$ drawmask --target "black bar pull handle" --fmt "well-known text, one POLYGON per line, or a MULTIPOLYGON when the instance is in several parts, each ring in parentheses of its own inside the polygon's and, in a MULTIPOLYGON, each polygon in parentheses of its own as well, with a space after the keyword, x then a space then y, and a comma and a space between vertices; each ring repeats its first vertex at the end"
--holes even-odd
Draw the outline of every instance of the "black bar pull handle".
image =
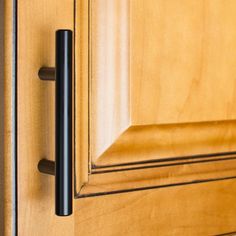
POLYGON ((44 67, 39 70, 39 77, 43 80, 53 80, 53 75, 56 82, 55 90, 56 98, 56 115, 55 152, 55 162, 53 166, 52 161, 46 160, 41 160, 38 165, 39 172, 50 174, 55 174, 55 213, 59 216, 67 216, 72 214, 72 30, 56 30, 56 69, 44 67))
POLYGON ((56 157, 55 168, 56 210, 56 214, 60 216, 64 216, 72 214, 72 32, 69 30, 58 30, 56 33, 56 138, 56 151, 55 149, 56 157))

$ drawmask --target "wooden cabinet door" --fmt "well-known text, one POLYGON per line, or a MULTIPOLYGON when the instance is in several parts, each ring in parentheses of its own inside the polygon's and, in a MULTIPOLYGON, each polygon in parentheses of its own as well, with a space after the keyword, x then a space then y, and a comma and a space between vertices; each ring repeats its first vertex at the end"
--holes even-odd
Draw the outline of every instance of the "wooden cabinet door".
MULTIPOLYGON (((87 10, 76 10, 76 38, 81 39, 76 41, 77 74, 80 78, 76 88, 75 103, 82 108, 77 110, 75 123, 78 131, 74 132, 80 142, 76 143, 76 150, 88 150, 89 153, 80 151, 80 160, 88 156, 89 176, 79 193, 78 197, 151 188, 179 183, 187 183, 198 180, 224 178, 234 174, 228 172, 235 161, 236 128, 235 117, 235 71, 236 33, 234 29, 236 18, 234 12, 236 1, 171 1, 148 0, 120 1, 95 0, 81 6, 87 10), (87 130, 87 140, 83 137, 87 130), (88 114, 85 119, 84 111, 88 114), (87 18, 83 15, 88 12, 87 18)), ((81 188, 81 164, 76 157, 77 189, 81 188)))
POLYGON ((230 0, 75 0, 27 1, 19 0, 13 7, 16 13, 15 25, 17 30, 16 39, 16 70, 17 85, 16 89, 17 101, 17 229, 19 235, 214 235, 236 232, 236 208, 235 204, 236 192, 235 175, 236 165, 236 89, 236 27, 236 0, 230 0), (55 66, 55 30, 60 28, 72 29, 74 34, 73 105, 74 117, 73 124, 74 188, 73 215, 66 217, 58 217, 54 215, 54 177, 44 175, 37 170, 38 161, 43 158, 54 160, 55 127, 54 83, 39 80, 37 73, 41 66, 55 66))

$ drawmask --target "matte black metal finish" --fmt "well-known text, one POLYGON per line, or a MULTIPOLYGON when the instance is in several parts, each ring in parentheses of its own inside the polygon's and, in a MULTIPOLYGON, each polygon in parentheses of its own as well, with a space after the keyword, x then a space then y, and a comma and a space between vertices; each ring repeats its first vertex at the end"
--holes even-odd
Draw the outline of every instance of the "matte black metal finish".
POLYGON ((55 187, 56 209, 56 215, 61 216, 66 216, 72 214, 72 31, 68 30, 58 30, 56 33, 56 147, 55 154, 56 152, 55 163, 55 187))
POLYGON ((38 166, 38 170, 42 173, 51 175, 55 175, 55 163, 54 161, 46 160, 47 159, 43 159, 39 161, 38 166))
POLYGON ((67 216, 72 214, 72 142, 72 30, 58 30, 56 33, 56 68, 48 67, 41 67, 38 73, 40 80, 49 80, 56 81, 55 91, 56 99, 56 118, 55 122, 56 124, 55 131, 56 129, 55 140, 55 162, 43 159, 38 163, 38 167, 39 171, 46 174, 55 175, 55 200, 56 204, 55 211, 56 215, 61 216, 67 216))

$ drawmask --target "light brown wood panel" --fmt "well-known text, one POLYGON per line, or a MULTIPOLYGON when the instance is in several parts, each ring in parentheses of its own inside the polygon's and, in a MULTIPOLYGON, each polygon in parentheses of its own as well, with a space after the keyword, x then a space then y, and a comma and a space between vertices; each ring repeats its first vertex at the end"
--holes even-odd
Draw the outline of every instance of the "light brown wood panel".
POLYGON ((14 93, 14 64, 13 60, 14 50, 14 32, 13 28, 14 16, 14 8, 13 1, 1 1, 0 6, 1 17, 0 18, 0 29, 1 33, 0 40, 0 53, 1 57, 0 66, 0 180, 0 226, 0 235, 4 235, 8 236, 16 234, 15 217, 14 213, 15 211, 15 198, 14 183, 15 179, 14 166, 14 154, 15 150, 13 145, 14 141, 14 93))
MULTIPOLYGON (((4 137, 3 139, 4 133, 4 84, 4 78, 3 71, 4 66, 3 57, 1 57, 0 62, 0 112, 0 160, 0 202, 3 203, 4 201, 4 137)), ((3 16, 4 18, 4 11, 3 4, 4 3, 0 2, 0 15, 3 17, 0 17, 0 55, 3 55, 4 49, 4 26, 4 21, 3 16)), ((0 209, 0 235, 5 233, 4 232, 3 230, 4 226, 4 220, 3 222, 4 216, 4 207, 3 205, 0 209)))
POLYGON ((182 0, 178 1, 168 0, 136 0, 130 2, 130 49, 131 123, 137 125, 186 122, 206 121, 232 119, 236 119, 236 113, 234 107, 236 101, 235 80, 236 64, 235 60, 236 46, 236 33, 235 29, 236 19, 235 12, 236 4, 235 0, 190 0, 182 0))
POLYGON ((236 193, 236 180, 222 181, 212 183, 199 184, 188 186, 181 186, 170 188, 106 196, 76 200, 76 226, 75 235, 91 236, 132 235, 145 235, 166 236, 170 235, 183 236, 216 235, 225 233, 236 232, 236 227, 235 223, 236 215, 235 197, 236 193))
POLYGON ((38 71, 40 67, 45 66, 55 67, 55 31, 58 29, 74 29, 74 0, 46 1, 47 0, 39 1, 35 0, 31 1, 20 0, 18 3, 18 187, 18 230, 20 236, 35 235, 73 235, 74 231, 73 216, 62 218, 55 216, 55 196, 54 177, 39 173, 37 166, 40 159, 46 158, 54 161, 55 115, 55 103, 54 105, 55 86, 54 82, 41 81, 38 77, 38 71))
POLYGON ((122 0, 99 0, 97 1, 90 1, 90 36, 91 40, 90 53, 91 66, 90 101, 90 117, 91 151, 92 159, 94 160, 106 150, 116 139, 122 132, 128 128, 130 124, 129 93, 129 26, 128 18, 129 16, 129 5, 130 1, 122 0))
POLYGON ((145 168, 140 168, 140 166, 132 166, 126 169, 118 168, 109 172, 109 169, 95 170, 89 177, 89 181, 81 190, 79 196, 81 197, 85 196, 98 195, 120 191, 129 191, 137 189, 160 188, 166 186, 170 187, 176 185, 185 184, 223 179, 236 178, 235 172, 236 166, 235 155, 233 156, 228 156, 228 160, 222 160, 219 158, 212 158, 208 161, 202 157, 202 160, 189 160, 185 161, 180 165, 176 164, 176 162, 169 162, 162 164, 157 163, 149 166, 145 166, 145 168))
MULTIPOLYGON (((223 7, 223 0, 215 0, 215 5, 210 1, 143 0, 92 0, 28 1, 18 0, 18 201, 18 217, 19 235, 84 235, 212 235, 236 231, 235 223, 236 215, 235 203, 236 189, 235 180, 230 180, 121 194, 74 200, 74 216, 58 218, 54 214, 54 177, 38 173, 37 162, 42 158, 54 159, 54 83, 39 81, 37 73, 40 66, 54 66, 55 30, 61 28, 75 29, 75 152, 76 188, 77 192, 83 186, 80 194, 110 191, 114 191, 124 188, 144 187, 154 185, 172 184, 184 181, 195 181, 201 179, 225 178, 235 175, 236 161, 232 160, 201 164, 190 164, 161 168, 153 168, 142 170, 118 171, 111 173, 94 173, 100 171, 92 169, 88 177, 88 157, 90 152, 94 163, 102 165, 153 158, 158 153, 158 157, 196 153, 233 150, 235 143, 235 126, 233 106, 234 98, 233 83, 234 62, 231 61, 235 46, 228 41, 231 36, 234 43, 234 30, 230 31, 236 18, 232 13, 235 9, 234 2, 230 0, 223 7), (196 46, 202 48, 201 56, 196 53, 197 49, 185 48, 186 38, 181 41, 175 31, 183 36, 191 38, 193 44, 198 40, 192 37, 200 32, 209 40, 215 39, 216 51, 212 49, 211 41, 196 46), (172 70, 161 74, 169 78, 153 76, 157 72, 161 72, 160 66, 154 64, 160 52, 162 56, 167 53, 173 56, 168 59, 164 57, 164 67, 172 66, 172 70), (193 77, 202 67, 197 64, 195 69, 184 70, 184 60, 202 58, 204 68, 197 79, 193 77), (176 92, 170 85, 170 77, 172 72, 179 87, 183 86, 186 91, 180 93, 174 102, 170 95, 163 92, 176 92), (217 106, 215 100, 219 95, 211 92, 220 90, 221 77, 229 75, 229 90, 226 94, 226 86, 220 91, 223 98, 217 106), (221 25, 227 25, 227 31, 220 27, 215 36, 207 33, 207 29, 218 26, 220 13, 225 17, 221 25), (132 39, 137 32, 136 28, 141 34, 137 40, 146 40, 144 46, 137 49, 136 41, 132 39), (154 38, 159 35, 154 29, 163 26, 159 40, 165 47, 156 46, 154 38), (157 116, 165 103, 170 103, 172 111, 165 110, 161 117, 157 116), (185 105, 181 103, 187 93, 194 93, 199 104, 190 96, 185 105), (215 84, 212 76, 213 70, 217 65, 219 70, 215 84), (162 83, 162 93, 155 96, 157 83, 162 83), (178 106, 186 106, 186 113, 177 114, 178 106), (143 73, 135 72, 135 66, 148 73, 148 80, 143 73), (184 48, 185 59, 180 54, 178 46, 184 48), (225 46, 232 47, 232 52, 224 52, 225 46), (173 36, 176 36, 176 43, 169 50, 168 46, 175 42, 173 36), (180 80, 176 79, 179 72, 184 73, 180 80), (202 115, 194 113, 200 109, 204 109, 202 115), (182 59, 176 65, 174 56, 182 59), (150 95, 142 101, 138 101, 146 94, 150 95), (147 108, 148 114, 143 113, 142 107, 147 108), (140 65, 140 57, 147 58, 140 65), (156 97, 161 98, 165 100, 156 102, 156 97), (222 59, 224 66, 216 61, 222 59), (149 101, 154 110, 150 112, 149 101), (229 64, 225 63, 224 58, 229 59, 229 64), (207 28, 202 32, 202 24, 207 28), (169 13, 173 14, 170 18, 166 17, 169 13), (150 50, 154 44, 156 50, 150 50), (199 26, 196 20, 199 15, 199 26), (74 5, 76 16, 74 20, 74 5), (207 77, 205 86, 203 80, 207 77)), ((110 168, 103 167, 102 172, 110 168)))
MULTIPOLYGON (((236 6, 236 1, 212 0, 182 0, 178 1, 170 0, 137 0, 133 1, 107 0, 91 0, 90 29, 91 48, 90 105, 90 151, 93 164, 107 164, 159 158, 164 156, 157 143, 155 137, 162 135, 162 125, 170 125, 165 137, 158 141, 164 142, 165 150, 172 150, 164 155, 168 156, 172 154, 183 155, 196 140, 193 136, 197 133, 197 139, 201 141, 203 145, 198 149, 194 149, 192 154, 208 152, 205 135, 213 130, 204 132, 199 130, 203 122, 214 122, 209 124, 216 133, 217 144, 223 135, 233 140, 227 124, 219 133, 214 121, 224 121, 235 120, 236 114, 234 107, 236 100, 235 90, 236 86, 235 78, 236 66, 235 58, 236 52, 236 32, 235 28, 236 20, 235 10, 236 6), (183 148, 177 147, 173 128, 178 131, 180 137, 182 132, 187 145, 183 148), (188 122, 196 131, 189 137, 181 130, 188 122), (135 150, 135 148, 142 139, 146 141, 135 150), (151 130, 147 127, 156 127, 151 130)), ((211 145, 211 151, 216 152, 221 150, 230 151, 234 148, 226 142, 221 145, 211 145)))
POLYGON ((75 51, 75 105, 75 183, 76 191, 78 192, 83 184, 88 181, 89 161, 89 110, 89 68, 89 32, 88 34, 89 28, 89 1, 76 1, 75 10, 75 51))
POLYGON ((117 139, 101 156, 96 162, 96 166, 120 164, 149 160, 158 160, 165 158, 167 159, 175 157, 181 157, 202 154, 207 154, 219 152, 227 152, 236 150, 236 121, 222 121, 220 122, 211 122, 189 123, 175 124, 132 126, 123 133, 117 139))

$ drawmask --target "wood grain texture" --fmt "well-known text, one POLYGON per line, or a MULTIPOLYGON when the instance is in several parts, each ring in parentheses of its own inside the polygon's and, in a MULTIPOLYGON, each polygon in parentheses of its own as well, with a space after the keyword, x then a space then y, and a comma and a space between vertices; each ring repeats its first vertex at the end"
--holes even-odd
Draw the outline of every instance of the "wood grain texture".
POLYGON ((225 233, 236 232, 236 227, 235 223, 236 215, 235 197, 236 193, 236 180, 226 181, 188 186, 182 186, 170 188, 107 196, 83 199, 76 200, 76 226, 75 235, 92 236, 128 235, 132 236, 136 235, 175 236, 183 236, 216 235, 225 233))
POLYGON ((15 227, 16 229, 15 220, 15 215, 14 217, 15 208, 14 177, 14 170, 13 166, 14 149, 13 143, 14 137, 14 121, 13 117, 14 113, 13 100, 13 94, 15 93, 13 85, 13 72, 13 53, 14 49, 13 44, 13 26, 14 14, 13 1, 1 1, 1 15, 0 19, 1 29, 1 35, 0 39, 1 45, 1 55, 0 90, 0 137, 0 169, 1 187, 0 193, 1 197, 0 224, 0 234, 8 236, 16 234, 15 227))
POLYGON ((83 184, 88 181, 89 163, 89 79, 89 30, 89 1, 76 1, 75 10, 75 184, 76 192, 78 192, 83 184))
POLYGON ((115 164, 135 162, 149 160, 158 160, 165 158, 167 159, 175 157, 181 157, 202 154, 207 154, 219 152, 227 152, 236 150, 236 121, 222 121, 220 122, 205 122, 193 123, 171 124, 158 125, 136 126, 132 126, 119 136, 116 140, 100 157, 96 162, 96 166, 110 165, 115 164))
MULTIPOLYGON (((3 56, 1 56, 0 63, 0 92, 1 96, 0 97, 0 202, 2 203, 2 207, 0 209, 0 235, 2 234, 3 236, 4 232, 4 182, 4 94, 4 69, 3 71, 4 65, 3 56)), ((4 55, 4 11, 3 2, 0 2, 0 15, 3 17, 0 17, 0 55, 4 55)))
POLYGON ((176 161, 169 162, 162 164, 157 163, 149 166, 145 165, 146 168, 134 168, 140 166, 133 166, 134 169, 116 168, 116 171, 106 173, 107 169, 103 169, 99 173, 99 169, 89 176, 89 182, 83 186, 80 192, 80 196, 87 196, 95 193, 98 194, 117 191, 137 189, 144 189, 157 187, 160 188, 164 186, 172 186, 178 184, 195 182, 207 180, 224 179, 230 177, 236 177, 235 171, 236 167, 236 156, 227 156, 235 159, 212 161, 216 158, 211 158, 211 162, 204 162, 204 158, 195 160, 187 160, 179 166, 176 161), (197 161, 202 161, 201 163, 197 161))
POLYGON ((90 56, 91 64, 91 71, 90 78, 91 81, 90 88, 90 145, 91 156, 93 161, 99 157, 116 139, 122 132, 128 128, 130 124, 129 93, 129 52, 128 48, 129 42, 129 24, 128 20, 129 10, 129 1, 123 0, 99 0, 97 1, 91 1, 90 8, 91 8, 90 19, 91 19, 90 28, 91 52, 90 56))
MULTIPOLYGON (((178 113, 164 113, 163 118, 170 118, 168 125, 158 121, 150 123, 153 117, 157 118, 155 111, 143 114, 141 108, 147 100, 143 103, 137 100, 148 92, 146 85, 136 88, 133 79, 134 62, 130 59, 136 44, 130 45, 132 37, 130 27, 138 28, 134 22, 137 16, 142 20, 148 18, 157 19, 150 6, 152 3, 155 10, 162 8, 159 12, 163 15, 169 29, 172 24, 182 27, 191 34, 179 15, 185 16, 187 22, 196 5, 198 7, 193 18, 204 11, 208 12, 209 1, 191 1, 192 5, 188 1, 181 0, 182 4, 178 5, 176 1, 147 0, 147 6, 141 9, 142 0, 129 1, 121 0, 91 0, 89 6, 87 1, 76 1, 75 60, 75 151, 76 189, 78 190, 85 181, 89 180, 80 193, 88 193, 99 191, 115 190, 125 187, 129 188, 180 181, 217 177, 225 177, 235 174, 236 162, 233 160, 214 163, 177 166, 160 170, 155 168, 144 171, 124 171, 108 174, 88 174, 88 154, 92 151, 91 157, 96 161, 114 143, 119 135, 129 128, 128 139, 122 141, 121 148, 124 152, 124 145, 130 143, 137 148, 130 161, 139 152, 146 149, 139 145, 144 139, 146 144, 151 142, 150 152, 141 153, 139 160, 151 153, 159 140, 165 146, 174 145, 169 154, 187 153, 190 149, 196 152, 220 150, 224 151, 233 149, 235 135, 233 129, 235 125, 231 111, 231 102, 227 109, 228 113, 221 113, 225 121, 209 122, 214 115, 209 109, 214 108, 215 100, 210 102, 204 117, 187 111, 174 123, 178 113), (173 24, 162 11, 164 8, 165 14, 174 13, 173 24), (194 131, 199 132, 198 136, 194 136, 194 131), (204 145, 202 137, 207 139, 204 145), (185 140, 191 141, 186 146, 185 140), (178 123, 182 128, 174 126, 178 123), (91 35, 88 35, 89 26, 91 35), (119 35, 113 34, 119 31, 119 35), (92 147, 88 148, 90 142, 92 147), (196 122, 191 122, 196 118, 196 122)), ((54 82, 43 82, 38 79, 37 72, 41 66, 54 66, 54 52, 55 42, 54 33, 57 28, 74 28, 74 0, 30 1, 18 0, 18 20, 19 24, 18 77, 18 148, 19 216, 19 235, 70 235, 211 235, 236 231, 235 225, 236 213, 235 205, 236 185, 234 180, 213 183, 179 187, 83 199, 74 200, 74 216, 59 218, 54 215, 54 181, 53 177, 40 174, 37 169, 37 163, 42 158, 54 159, 54 82)), ((203 90, 207 93, 213 77, 207 81, 206 87, 201 87, 201 93, 195 86, 195 78, 188 77, 189 69, 181 83, 187 82, 187 88, 200 96, 203 90)), ((234 2, 230 0, 226 9, 220 0, 216 0, 213 13, 219 16, 219 11, 230 11, 228 6, 234 7, 234 2)), ((141 66, 149 73, 152 79, 148 85, 153 86, 157 83, 148 64, 149 59, 147 54, 147 60, 141 66)), ((120 160, 117 149, 108 154, 116 156, 109 163, 129 160, 129 154, 120 160)), ((174 106, 182 103, 177 99, 175 105, 167 95, 162 98, 174 106)), ((173 63, 173 74, 184 70, 181 62, 177 69, 173 63)), ((147 46, 149 57, 158 52, 150 50, 151 45, 147 46)), ((196 110, 195 101, 189 98, 189 104, 196 110)), ((153 87, 150 91, 150 102, 155 96, 153 87)), ((163 78, 164 91, 170 88, 163 78)), ((231 95, 222 89, 227 101, 231 95)), ((137 81, 143 81, 142 74, 137 74, 137 81)), ((148 38, 155 36, 157 32, 147 33, 148 38)), ((173 48, 173 53, 178 55, 177 44, 173 48)), ((145 23, 140 29, 140 33, 146 27, 145 23)), ((166 67, 173 59, 166 60, 166 67)), ((228 14, 229 18, 234 20, 233 14, 228 14)), ((157 27, 155 22, 148 28, 157 27)), ((234 70, 230 66, 228 74, 234 70)), ((217 82, 215 91, 219 90, 217 82)), ((135 60, 139 60, 138 52, 135 60)), ((163 39, 166 33, 162 31, 163 39)), ((196 65, 196 72, 200 66, 196 65)), ((184 97, 184 93, 178 95, 184 97)))
POLYGON ((54 160, 55 155, 54 151, 55 143, 55 98, 55 83, 51 82, 41 81, 38 77, 38 69, 43 66, 55 67, 55 30, 64 28, 73 30, 74 26, 74 0, 46 1, 30 1, 20 0, 18 3, 18 187, 18 232, 19 236, 36 235, 73 235, 74 231, 73 216, 62 218, 55 216, 55 193, 54 177, 39 173, 37 166, 40 159, 45 158, 54 160))
POLYGON ((132 124, 138 125, 151 124, 205 121, 235 119, 236 115, 234 107, 236 99, 235 89, 236 85, 235 80, 236 64, 235 60, 236 46, 236 33, 235 29, 236 19, 235 12, 236 4, 234 0, 225 1, 221 0, 183 0, 179 1, 167 0, 139 0, 130 2, 130 73, 131 95, 131 116, 132 124))
MULTIPOLYGON (((156 159, 164 155, 161 154, 163 146, 155 141, 155 137, 160 137, 160 142, 164 144, 166 150, 172 150, 165 155, 183 155, 196 140, 182 131, 184 140, 190 143, 181 149, 178 145, 173 129, 178 130, 180 137, 182 127, 188 123, 198 131, 204 122, 213 122, 208 125, 213 127, 217 139, 229 134, 229 139, 234 140, 228 132, 228 124, 219 131, 214 121, 233 121, 236 117, 234 106, 236 99, 235 87, 236 89, 235 75, 236 33, 235 29, 236 19, 234 12, 236 5, 234 0, 225 1, 221 0, 210 1, 186 0, 177 1, 149 0, 122 1, 114 0, 93 0, 91 4, 91 50, 90 123, 90 151, 93 164, 108 164, 134 160, 156 159), (161 139, 163 133, 158 131, 165 125, 170 125, 169 129, 161 139), (138 143, 142 142, 144 138, 144 142, 136 148, 138 143), (147 128, 156 126, 152 130, 147 128), (151 132, 142 132, 147 129, 151 132)), ((193 152, 202 153, 209 151, 205 147, 206 135, 205 131, 192 132, 203 145, 197 151, 194 147, 193 152)), ((218 152, 223 146, 211 145, 211 151, 218 152)), ((223 149, 230 151, 227 141, 223 149)))

